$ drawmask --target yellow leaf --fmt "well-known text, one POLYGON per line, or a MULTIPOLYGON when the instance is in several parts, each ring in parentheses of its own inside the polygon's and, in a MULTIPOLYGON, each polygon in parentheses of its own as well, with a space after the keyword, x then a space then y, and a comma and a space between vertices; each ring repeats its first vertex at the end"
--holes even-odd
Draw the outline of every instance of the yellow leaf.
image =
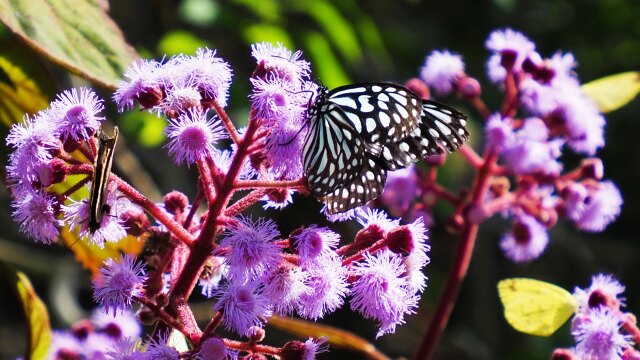
POLYGON ((504 315, 509 324, 518 331, 533 335, 546 337, 552 334, 574 314, 577 308, 577 301, 569 292, 555 285, 541 281, 525 278, 504 279, 498 283, 498 290, 501 301, 504 307, 504 315))
POLYGON ((3 263, 0 267, 10 280, 18 296, 25 315, 28 328, 28 354, 25 358, 37 360, 44 359, 48 352, 51 342, 51 330, 47 308, 35 291, 29 280, 23 272, 15 272, 3 263))
POLYGON ((636 71, 631 71, 601 78, 582 85, 582 89, 585 94, 594 100, 598 107, 599 111, 606 113, 620 108, 633 100, 640 92, 640 72, 636 71))
POLYGON ((390 359, 375 348, 375 346, 364 339, 347 331, 337 328, 308 321, 278 316, 274 315, 270 319, 268 324, 282 330, 301 337, 326 337, 331 345, 360 352, 366 355, 368 359, 381 360, 390 359))

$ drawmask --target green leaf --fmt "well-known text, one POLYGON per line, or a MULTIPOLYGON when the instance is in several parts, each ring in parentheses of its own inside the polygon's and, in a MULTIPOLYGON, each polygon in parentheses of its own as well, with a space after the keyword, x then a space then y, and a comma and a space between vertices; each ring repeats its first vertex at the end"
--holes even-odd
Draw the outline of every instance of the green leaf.
POLYGON ((0 267, 8 280, 10 281, 21 304, 25 315, 28 329, 28 353, 25 358, 38 360, 46 358, 51 342, 51 330, 47 308, 35 291, 31 283, 24 273, 20 272, 15 272, 3 263, 0 267))
POLYGON ((594 100, 597 105, 599 110, 604 113, 610 112, 619 109, 633 100, 640 92, 640 72, 636 71, 633 71, 612 75, 595 80, 585 84, 582 87, 583 92, 594 100))
POLYGON ((169 56, 181 54, 190 55, 195 55, 197 49, 199 48, 208 46, 207 42, 201 39, 189 32, 181 30, 167 32, 159 42, 158 47, 158 53, 169 56))
POLYGON ((156 147, 162 144, 165 140, 164 130, 166 126, 166 120, 153 113, 147 112, 130 111, 123 114, 120 122, 124 132, 128 134, 136 137, 136 141, 141 145, 147 147, 156 147))
POLYGON ((328 43, 321 34, 315 32, 305 35, 305 41, 306 47, 314 61, 313 62, 316 72, 322 81, 324 85, 330 88, 350 83, 350 80, 328 43))
POLYGON ((249 44, 253 44, 261 42, 282 43, 286 47, 290 49, 294 48, 294 43, 289 36, 285 29, 276 25, 264 24, 255 24, 245 28, 244 35, 245 39, 249 44))
POLYGON ((189 23, 201 26, 207 26, 213 24, 220 14, 220 11, 218 3, 212 0, 185 0, 179 5, 178 9, 179 13, 184 20, 189 23))
POLYGON ((34 57, 32 52, 22 44, 12 39, 0 40, 0 49, 4 49, 0 53, 0 121, 8 127, 13 124, 21 121, 25 113, 33 114, 47 107, 54 92, 53 82, 47 70, 37 57, 34 57))
POLYGON ((125 70, 137 55, 133 49, 126 42, 120 30, 101 5, 108 3, 94 0, 26 0, 19 1, 0 0, 0 20, 33 49, 46 58, 71 72, 106 88, 114 89, 125 70))
POLYGON ((355 32, 350 22, 345 19, 333 5, 325 1, 316 0, 312 2, 303 2, 309 5, 305 9, 316 21, 321 26, 336 48, 347 61, 353 62, 357 60, 361 57, 361 49, 355 32))

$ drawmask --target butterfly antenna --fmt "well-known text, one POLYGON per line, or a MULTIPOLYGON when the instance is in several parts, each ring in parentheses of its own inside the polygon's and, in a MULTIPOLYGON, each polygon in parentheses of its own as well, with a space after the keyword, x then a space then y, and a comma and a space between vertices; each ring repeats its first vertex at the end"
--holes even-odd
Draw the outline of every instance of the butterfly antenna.
POLYGON ((278 143, 278 146, 287 146, 293 142, 304 129, 308 126, 308 122, 305 122, 305 123, 296 133, 291 139, 284 143, 278 143))

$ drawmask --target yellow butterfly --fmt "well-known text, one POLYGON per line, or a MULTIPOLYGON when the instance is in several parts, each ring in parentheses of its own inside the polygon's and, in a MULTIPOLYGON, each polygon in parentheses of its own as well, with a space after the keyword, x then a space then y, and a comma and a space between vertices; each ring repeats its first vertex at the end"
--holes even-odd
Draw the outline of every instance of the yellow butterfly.
POLYGON ((567 291, 555 285, 541 281, 525 278, 512 278, 503 280, 498 283, 498 292, 503 305, 505 318, 510 325, 517 330, 531 335, 542 336, 550 336, 574 314, 578 305, 576 299, 567 291))

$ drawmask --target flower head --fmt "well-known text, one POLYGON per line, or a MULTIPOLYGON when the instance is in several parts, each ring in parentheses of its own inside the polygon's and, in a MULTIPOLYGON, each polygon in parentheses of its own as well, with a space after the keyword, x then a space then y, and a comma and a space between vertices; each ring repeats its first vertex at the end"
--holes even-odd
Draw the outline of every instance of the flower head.
POLYGON ((115 339, 134 338, 138 338, 141 334, 142 329, 140 323, 129 309, 125 309, 113 316, 109 314, 102 308, 98 308, 92 313, 91 322, 97 330, 115 339))
POLYGON ((176 164, 180 165, 185 162, 189 165, 194 163, 199 159, 203 158, 213 151, 215 142, 227 137, 219 120, 216 116, 208 119, 206 113, 193 110, 182 114, 176 119, 171 120, 166 130, 168 136, 171 140, 167 146, 169 149, 169 154, 173 156, 176 164))
POLYGON ((101 123, 105 118, 98 114, 104 109, 103 100, 99 99, 95 92, 87 88, 74 88, 58 95, 56 100, 51 103, 50 115, 55 122, 63 140, 70 138, 74 140, 88 140, 92 134, 96 132, 99 128, 101 123))
POLYGON ((95 301, 102 304, 107 313, 110 309, 115 317, 117 309, 121 312, 130 307, 133 297, 139 296, 143 294, 143 283, 146 279, 144 271, 144 263, 135 261, 131 255, 124 255, 117 261, 110 258, 105 261, 105 265, 100 270, 100 275, 93 280, 94 296, 95 301))
POLYGON ((53 243, 59 234, 59 229, 61 222, 56 218, 61 205, 56 197, 43 191, 34 191, 23 194, 11 202, 14 209, 13 216, 14 220, 20 224, 20 231, 26 234, 37 242, 48 244, 53 243))
POLYGON ((577 299, 580 312, 584 313, 603 306, 613 309, 618 309, 625 304, 620 296, 626 288, 617 280, 613 276, 604 274, 598 274, 592 277, 591 285, 587 289, 583 289, 576 287, 574 291, 574 297, 577 299))
POLYGON ((294 267, 286 266, 279 266, 278 269, 265 278, 263 294, 268 298, 273 305, 274 312, 281 315, 290 315, 300 304, 300 296, 311 291, 310 287, 306 284, 308 273, 303 271, 298 267, 294 267))
POLYGON ((161 64, 153 60, 134 60, 123 76, 129 80, 120 82, 113 96, 120 112, 127 108, 132 109, 136 101, 139 102, 142 109, 151 108, 158 105, 162 98, 162 90, 160 85, 164 76, 164 72, 161 64))
POLYGON ((390 214, 394 216, 401 217, 409 211, 411 205, 415 199, 418 189, 418 178, 416 174, 414 164, 405 168, 394 171, 390 171, 387 175, 387 181, 384 190, 379 198, 382 203, 388 208, 390 214))
POLYGON ((221 339, 217 338, 210 337, 203 341, 197 354, 196 355, 196 360, 228 360, 237 359, 237 352, 231 350, 226 347, 221 339))
POLYGON ((334 251, 340 240, 340 235, 332 231, 325 227, 319 228, 314 225, 312 225, 293 236, 292 246, 296 252, 300 256, 301 264, 312 260, 321 255, 334 251))
POLYGON ((406 271, 400 256, 387 251, 383 251, 372 255, 368 253, 364 253, 364 261, 355 264, 354 269, 357 279, 352 286, 352 295, 351 306, 352 310, 357 311, 367 318, 377 319, 380 323, 380 328, 377 334, 378 337, 384 334, 394 332, 396 325, 404 323, 404 315, 412 313, 419 302, 417 296, 410 291, 406 279, 403 275, 406 271))
POLYGON ((326 314, 334 311, 343 305, 344 299, 348 292, 348 286, 346 280, 346 270, 342 265, 341 258, 334 254, 328 254, 317 258, 315 261, 307 263, 303 269, 306 273, 306 283, 311 290, 302 294, 300 298, 300 303, 297 310, 300 317, 316 320, 323 317, 326 314))
POLYGON ((255 283, 248 283, 241 285, 235 282, 231 282, 225 287, 220 290, 218 301, 214 308, 217 311, 222 311, 224 324, 229 329, 239 334, 248 336, 251 326, 262 327, 268 317, 272 314, 270 302, 262 293, 255 283))
POLYGON ((498 83, 503 81, 506 76, 507 70, 514 71, 520 70, 523 63, 535 50, 535 44, 533 43, 521 33, 510 29, 496 30, 491 33, 485 43, 486 47, 493 52, 487 64, 489 75, 492 81, 498 83))
POLYGON ((619 314, 607 308, 598 308, 591 312, 588 317, 579 322, 574 328, 572 332, 577 342, 576 349, 576 355, 581 359, 597 360, 595 359, 622 360, 621 356, 625 349, 631 346, 631 342, 629 336, 621 334, 619 330, 622 324, 622 320, 619 314))
POLYGON ((299 83, 302 79, 307 78, 310 72, 310 66, 307 61, 300 59, 302 55, 301 51, 292 52, 279 43, 275 46, 270 43, 265 42, 252 45, 252 55, 256 60, 258 64, 258 68, 262 69, 262 73, 258 73, 256 77, 265 78, 269 76, 273 76, 292 83, 299 83))
POLYGON ((500 245, 506 256, 514 262, 528 262, 538 257, 545 249, 549 240, 546 228, 531 216, 522 214, 517 216, 516 222, 510 232, 504 235, 501 240, 500 245))
POLYGON ((424 65, 421 70, 421 77, 425 82, 429 86, 436 90, 436 92, 442 95, 448 94, 452 91, 456 81, 464 74, 464 63, 460 55, 454 54, 446 50, 442 51, 433 50, 427 57, 424 65))
POLYGON ((225 258, 225 262, 229 267, 229 278, 251 279, 255 279, 264 275, 268 272, 275 270, 281 258, 280 251, 281 247, 273 242, 280 234, 274 223, 269 220, 260 219, 254 222, 249 218, 239 218, 237 223, 229 227, 227 235, 221 242, 221 246, 230 248, 225 258))
POLYGON ((619 190, 611 181, 605 181, 597 184, 597 186, 589 188, 585 197, 581 199, 575 199, 581 202, 574 202, 574 211, 569 214, 571 220, 573 220, 578 228, 585 231, 598 232, 604 230, 607 225, 617 218, 620 212, 623 200, 619 190))

